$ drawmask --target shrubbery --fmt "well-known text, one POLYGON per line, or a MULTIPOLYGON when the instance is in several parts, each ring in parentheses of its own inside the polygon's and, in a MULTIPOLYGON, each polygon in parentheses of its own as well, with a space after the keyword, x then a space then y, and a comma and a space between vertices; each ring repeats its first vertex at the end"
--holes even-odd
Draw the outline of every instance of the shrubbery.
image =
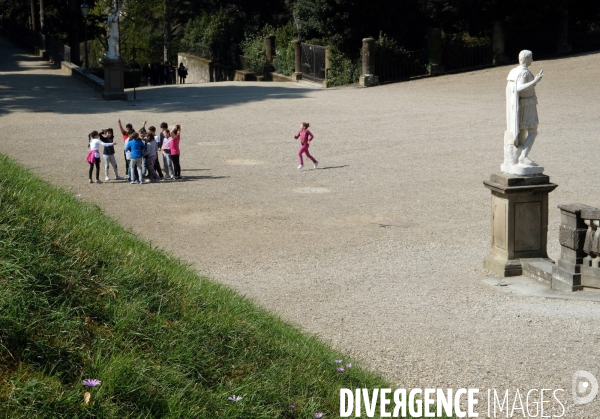
POLYGON ((328 86, 339 86, 357 83, 361 74, 361 60, 360 58, 353 60, 342 53, 339 49, 334 46, 329 46, 329 53, 330 71, 327 79, 328 81, 328 86))

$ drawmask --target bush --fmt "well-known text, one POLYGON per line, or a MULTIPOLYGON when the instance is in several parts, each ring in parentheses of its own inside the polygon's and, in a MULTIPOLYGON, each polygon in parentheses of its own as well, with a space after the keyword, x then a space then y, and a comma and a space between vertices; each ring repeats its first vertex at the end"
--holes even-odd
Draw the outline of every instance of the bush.
POLYGON ((353 84, 357 83, 361 74, 361 60, 360 58, 353 60, 345 55, 335 46, 329 46, 329 53, 330 71, 327 79, 328 83, 328 86, 339 86, 353 84))
POLYGON ((217 12, 210 14, 206 14, 197 19, 191 20, 185 25, 182 46, 183 49, 191 50, 198 44, 204 45, 210 48, 215 54, 215 59, 220 62, 225 64, 229 64, 233 62, 233 57, 239 50, 239 46, 243 39, 244 31, 245 15, 235 6, 229 6, 226 8, 221 8, 217 12))
POLYGON ((275 39, 276 57, 274 60, 275 71, 280 74, 291 76, 295 70, 295 59, 294 42, 297 38, 297 32, 293 22, 289 22, 284 26, 274 30, 275 39))

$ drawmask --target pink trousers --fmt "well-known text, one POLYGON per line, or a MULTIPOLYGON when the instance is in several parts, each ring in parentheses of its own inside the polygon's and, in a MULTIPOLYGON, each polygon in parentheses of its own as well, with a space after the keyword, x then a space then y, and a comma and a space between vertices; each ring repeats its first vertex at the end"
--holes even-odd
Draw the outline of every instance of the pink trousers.
POLYGON ((314 163, 318 162, 310 155, 310 154, 308 150, 309 148, 309 144, 308 144, 301 146, 301 147, 298 153, 300 164, 303 165, 303 154, 307 154, 305 155, 314 163))

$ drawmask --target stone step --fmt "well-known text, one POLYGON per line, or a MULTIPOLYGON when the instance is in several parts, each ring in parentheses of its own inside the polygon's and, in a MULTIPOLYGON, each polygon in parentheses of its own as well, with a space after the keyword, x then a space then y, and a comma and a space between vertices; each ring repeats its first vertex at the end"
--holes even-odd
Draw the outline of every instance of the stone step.
POLYGON ((551 259, 539 258, 524 258, 520 260, 522 266, 523 274, 530 277, 546 281, 550 284, 552 277, 552 269, 555 264, 551 259))

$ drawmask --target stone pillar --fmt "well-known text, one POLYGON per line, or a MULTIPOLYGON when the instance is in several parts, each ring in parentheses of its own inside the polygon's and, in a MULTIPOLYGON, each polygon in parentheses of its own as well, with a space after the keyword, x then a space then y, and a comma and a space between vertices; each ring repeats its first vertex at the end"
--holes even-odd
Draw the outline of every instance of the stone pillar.
POLYGON ((117 59, 104 59, 103 63, 104 71, 104 82, 105 86, 103 94, 103 98, 106 100, 127 100, 127 95, 124 91, 124 75, 125 61, 119 58, 117 59))
POLYGON ((561 211, 561 222, 559 234, 559 239, 561 247, 561 255, 556 266, 553 267, 551 285, 552 289, 563 291, 575 291, 583 289, 582 284, 582 266, 583 260, 586 256, 584 249, 586 234, 588 227, 583 220, 588 219, 600 219, 600 210, 596 208, 581 204, 558 205, 558 207, 561 211))
POLYGON ((273 35, 267 35, 265 38, 265 53, 266 63, 270 70, 274 69, 273 68, 273 60, 275 56, 275 36, 273 35))
POLYGON ((558 185, 550 183, 548 175, 519 176, 500 173, 491 176, 490 181, 484 181, 485 187, 491 190, 491 251, 484 260, 483 267, 503 277, 512 276, 518 276, 522 274, 521 258, 547 258, 548 194, 555 189, 558 185))
POLYGON ((374 75, 375 71, 375 65, 374 61, 375 57, 375 44, 374 46, 375 40, 369 37, 363 39, 362 54, 362 74, 359 80, 359 85, 362 87, 367 87, 376 86, 380 83, 378 77, 374 75))
POLYGON ((430 74, 432 75, 443 74, 445 71, 443 63, 443 47, 442 28, 430 28, 428 32, 428 48, 430 67, 430 74))
POLYGON ((508 63, 508 58, 505 52, 505 45, 504 24, 502 20, 495 20, 493 24, 493 65, 502 65, 508 63))
POLYGON ((302 53, 301 45, 301 41, 299 39, 295 41, 294 40, 295 60, 295 71, 293 75, 292 76, 292 80, 294 81, 298 81, 302 79, 301 53, 302 53))
POLYGON ((558 39, 557 52, 560 54, 567 54, 571 52, 572 48, 569 43, 568 34, 568 21, 569 19, 568 4, 564 4, 560 19, 558 34, 558 39))
POLYGON ((326 47, 325 50, 325 66, 324 64, 325 70, 325 79, 322 84, 324 88, 328 87, 328 83, 330 68, 330 51, 329 47, 326 47))

